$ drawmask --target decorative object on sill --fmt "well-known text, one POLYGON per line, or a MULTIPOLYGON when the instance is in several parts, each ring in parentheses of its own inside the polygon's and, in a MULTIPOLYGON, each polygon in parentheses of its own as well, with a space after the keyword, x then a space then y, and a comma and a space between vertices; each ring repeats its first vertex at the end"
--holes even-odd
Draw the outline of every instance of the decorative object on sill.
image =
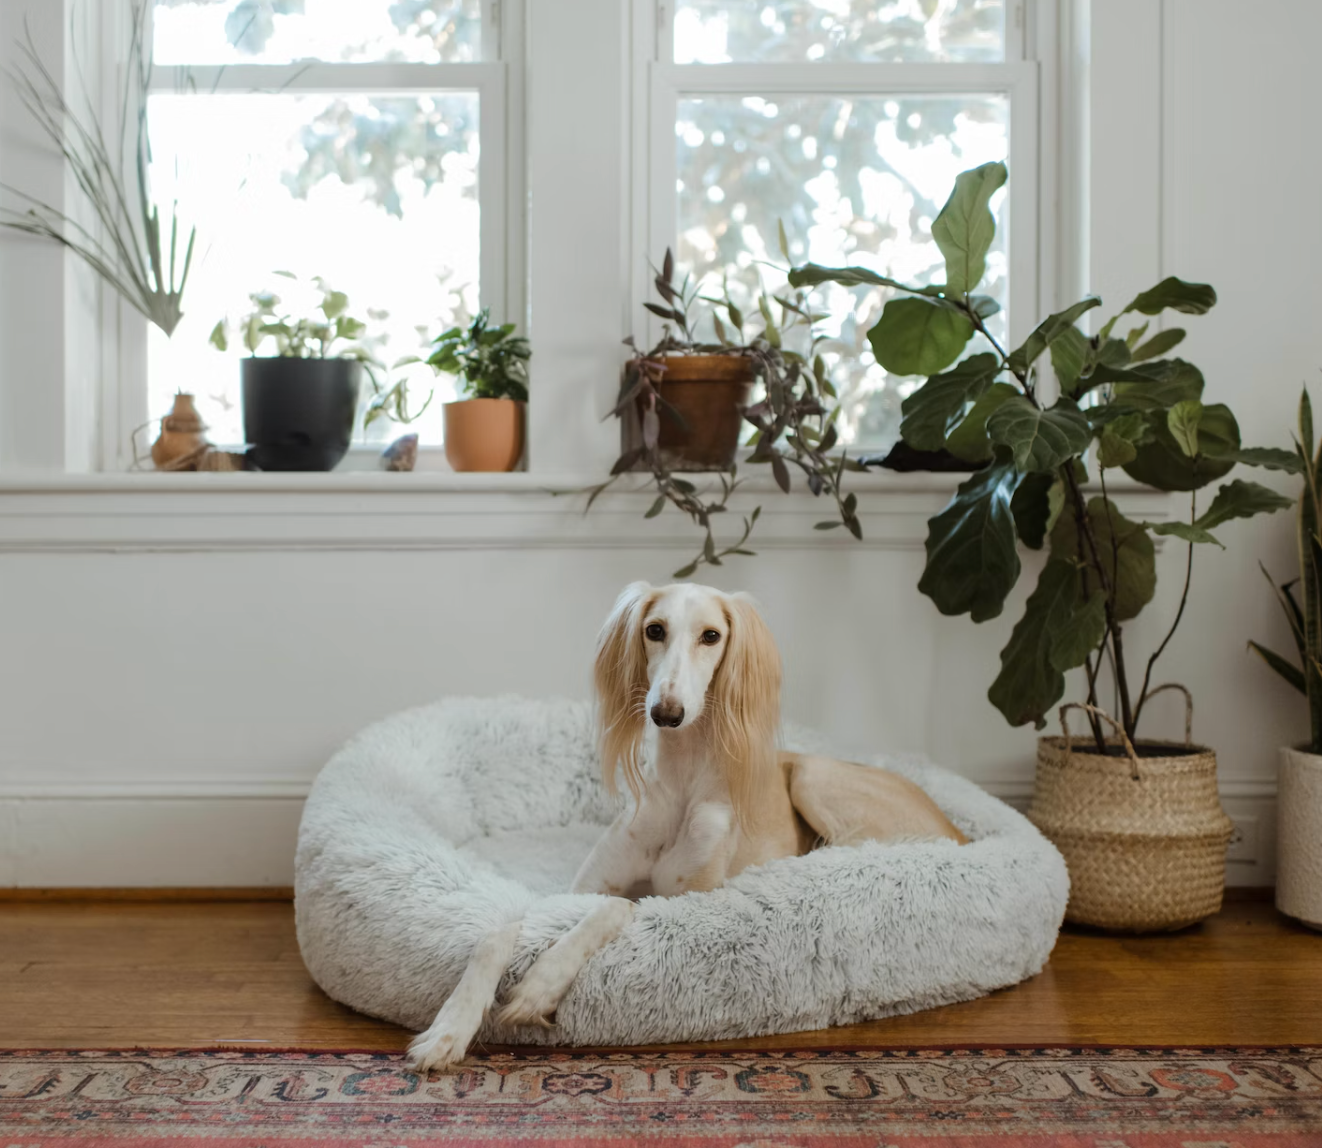
POLYGON ((108 124, 100 114, 75 50, 72 80, 62 85, 40 59, 29 31, 17 47, 22 60, 13 76, 20 101, 63 157, 78 189, 78 197, 97 219, 94 227, 11 186, 0 186, 28 206, 23 210, 4 208, 4 226, 59 243, 86 263, 129 304, 170 337, 182 318, 181 304, 195 246, 196 228, 182 236, 177 201, 170 209, 167 236, 162 227, 162 212, 152 199, 148 182, 150 148, 147 113, 153 69, 146 0, 131 0, 129 41, 124 50, 124 86, 117 101, 118 117, 108 124))
MULTIPOLYGON (((978 464, 944 511, 930 520, 921 590, 946 615, 969 614, 976 623, 998 617, 1021 572, 1017 543, 1048 553, 1035 587, 1005 649, 988 697, 1012 725, 1045 725, 1045 716, 1064 694, 1067 671, 1083 666, 1093 744, 1098 757, 1133 756, 1105 738, 1098 698, 1103 665, 1112 667, 1120 728, 1141 758, 1149 752, 1135 733, 1152 694, 1152 671, 1183 617, 1196 545, 1222 545, 1212 532, 1230 520, 1283 509, 1293 501, 1255 482, 1227 481, 1200 514, 1196 493, 1240 463, 1279 468, 1296 462, 1285 450, 1241 448, 1238 424, 1228 406, 1203 403, 1204 378, 1196 367, 1180 358, 1161 358, 1185 337, 1179 328, 1148 334, 1148 322, 1116 335, 1117 324, 1125 315, 1204 314, 1217 301, 1213 288, 1171 277, 1137 296, 1090 338, 1074 324, 1102 301, 1093 295, 1042 322, 1023 345, 1007 353, 986 327, 998 304, 977 290, 996 228, 988 203, 1008 178, 1004 164, 990 163, 962 174, 932 229, 946 262, 945 285, 910 287, 861 268, 829 269, 810 265, 793 271, 790 283, 805 287, 827 281, 885 286, 895 292, 868 336, 879 364, 893 374, 930 376, 903 403, 902 439, 909 447, 978 464), (1156 581, 1154 536, 1173 536, 1189 545, 1180 605, 1170 629, 1147 661, 1138 688, 1134 690, 1121 630, 1154 596, 1156 581), (1189 493, 1188 521, 1140 522, 1122 516, 1107 490, 1107 471, 1117 469, 1158 490, 1189 493), (1038 388, 1038 361, 1048 352, 1061 390, 1049 406, 1038 388), (1085 497, 1085 458, 1096 464, 1100 495, 1085 497), (955 363, 976 334, 986 348, 955 363)), ((1133 787, 1135 815, 1154 801, 1144 784, 1133 787)), ((1057 767, 1040 758, 1039 772, 1057 767)))
POLYGON ((379 459, 381 469, 390 472, 412 472, 415 468, 418 452, 419 435, 411 433, 399 437, 386 447, 379 459))
MULTIPOLYGON (((345 457, 352 439, 363 373, 371 375, 378 398, 383 392, 373 373, 384 369, 373 353, 380 340, 367 335, 367 323, 348 314, 349 298, 318 277, 312 281, 320 300, 315 306, 321 317, 295 318, 282 308, 282 298, 270 292, 249 295, 254 309, 240 321, 243 343, 250 356, 242 361, 242 401, 245 439, 250 445, 247 457, 257 469, 279 471, 330 471, 345 457), (257 351, 269 337, 278 351, 275 357, 257 357, 257 351)), ((222 352, 229 348, 229 322, 223 318, 212 331, 209 342, 222 352)), ((385 312, 368 310, 368 318, 376 322, 386 317, 385 312)), ((281 276, 299 283, 290 272, 276 272, 281 276)))
POLYGON ((175 395, 172 410, 160 420, 160 433, 150 450, 151 460, 156 469, 173 471, 195 469, 198 461, 209 448, 209 444, 203 432, 207 429, 196 409, 193 395, 180 392, 175 395))
MULTIPOLYGON (((531 348, 527 338, 515 334, 516 323, 490 326, 489 310, 483 309, 466 328, 453 326, 434 339, 432 354, 424 361, 438 373, 455 375, 463 398, 443 405, 445 454, 450 465, 456 472, 507 472, 515 469, 523 457, 531 348)), ((399 365, 420 360, 403 358, 399 365)))
POLYGON ((247 457, 244 453, 229 452, 208 448, 198 460, 196 468, 199 472, 237 472, 249 469, 247 457))
POLYGON ((1114 931, 1141 932, 1176 930, 1204 919, 1220 910, 1225 881, 1226 849, 1233 828, 1219 801, 1214 751, 1192 743, 1192 700, 1186 687, 1171 682, 1150 691, 1176 689, 1186 698, 1186 726, 1184 743, 1147 741, 1135 746, 1108 714, 1074 702, 1059 708, 1063 737, 1040 737, 1033 801, 1027 816, 1065 856, 1071 884, 1066 920, 1114 931), (1087 710, 1116 729, 1104 755, 1075 748, 1065 716, 1069 709, 1087 710))
POLYGON ((1305 697, 1311 731, 1307 743, 1279 749, 1276 902, 1279 911, 1322 930, 1322 535, 1319 531, 1319 472, 1322 468, 1322 443, 1315 445, 1312 405, 1305 387, 1301 396, 1294 450, 1282 468, 1303 477, 1297 515, 1298 576, 1278 586, 1264 566, 1262 570, 1282 608, 1296 646, 1297 663, 1253 641, 1248 644, 1265 662, 1305 697))
MULTIPOLYGON (((673 253, 667 248, 661 269, 654 269, 654 284, 662 302, 643 305, 665 321, 661 341, 649 352, 640 352, 632 338, 625 341, 635 353, 623 368, 619 399, 611 414, 622 419, 622 451, 607 481, 589 490, 588 507, 625 472, 648 471, 659 493, 645 517, 658 516, 669 501, 706 534, 699 554, 673 577, 689 577, 702 565, 721 565, 728 556, 755 554, 746 545, 762 509, 758 506, 743 521, 743 533, 731 545, 718 546, 712 527, 712 517, 726 511, 730 496, 740 484, 735 458, 741 424, 745 419, 754 426, 749 464, 768 464, 781 491, 791 491, 791 463, 803 472, 812 495, 833 497, 839 518, 816 524, 822 530, 845 526, 857 539, 862 537, 855 495, 842 490, 843 472, 862 468, 843 451, 832 455, 838 439, 836 395, 817 349, 821 341, 812 326, 821 316, 810 313, 804 293, 758 297, 764 330, 746 339, 743 313, 725 289, 721 298, 706 296, 687 278, 676 284, 673 253), (698 342, 690 312, 699 299, 710 304, 715 343, 698 342), (681 474, 694 470, 716 474, 721 494, 709 496, 681 474), (751 407, 746 402, 754 379, 762 382, 766 396, 751 407), (786 335, 806 338, 806 354, 785 347, 786 335)), ((782 255, 790 261, 783 226, 779 230, 782 255)))

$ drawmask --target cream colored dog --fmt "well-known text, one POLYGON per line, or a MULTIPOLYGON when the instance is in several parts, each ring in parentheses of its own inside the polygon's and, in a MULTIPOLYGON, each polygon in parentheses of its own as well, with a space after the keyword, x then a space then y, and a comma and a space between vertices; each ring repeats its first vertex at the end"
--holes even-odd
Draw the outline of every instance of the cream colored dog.
MULTIPOLYGON (((805 853, 818 845, 943 837, 966 841, 921 788, 894 774, 848 762, 778 751, 781 663, 774 641, 750 598, 688 583, 657 588, 635 582, 621 594, 599 638, 595 667, 601 761, 607 787, 613 791, 621 770, 635 799, 635 810, 622 812, 586 859, 572 885, 573 892, 607 894, 607 898, 536 960, 499 1013, 501 1024, 546 1026, 585 962, 629 925, 635 897, 712 890, 749 866, 805 853), (642 776, 642 748, 649 721, 657 730, 654 777, 642 776)), ((518 942, 518 921, 485 937, 434 1024, 410 1045, 411 1059, 420 1068, 444 1067, 461 1059, 479 1027, 518 942)))

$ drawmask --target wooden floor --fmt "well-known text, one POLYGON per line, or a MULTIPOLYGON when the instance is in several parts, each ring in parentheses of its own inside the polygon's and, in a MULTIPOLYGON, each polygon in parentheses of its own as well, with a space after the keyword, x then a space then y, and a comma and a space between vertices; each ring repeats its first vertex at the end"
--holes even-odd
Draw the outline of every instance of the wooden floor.
MULTIPOLYGON (((77 901, 47 903, 0 900, 0 1047, 86 1048, 239 1044, 306 1048, 403 1049, 407 1033, 356 1014, 328 1000, 310 981, 299 958, 289 903, 248 901, 181 903, 77 901)), ((910 1016, 826 1031, 727 1043, 766 1048, 857 1045, 908 1046, 964 1044, 1267 1044, 1322 1043, 1322 936, 1280 917, 1266 901, 1241 899, 1206 924, 1170 937, 1116 938, 1071 930, 1063 934, 1047 969, 1029 982, 976 1001, 910 1016)))

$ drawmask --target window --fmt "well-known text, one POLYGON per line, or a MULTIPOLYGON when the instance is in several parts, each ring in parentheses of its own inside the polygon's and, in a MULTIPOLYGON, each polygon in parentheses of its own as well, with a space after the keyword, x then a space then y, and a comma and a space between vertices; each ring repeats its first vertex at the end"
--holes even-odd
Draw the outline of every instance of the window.
MULTIPOLYGON (((352 314, 367 321, 377 357, 389 367, 453 323, 465 322, 482 306, 519 321, 518 275, 508 275, 505 208, 506 86, 492 0, 153 0, 152 185, 160 203, 176 198, 199 232, 182 323, 169 341, 154 327, 149 334, 148 414, 159 417, 178 388, 194 391, 214 442, 241 443, 238 337, 225 354, 208 346, 208 334, 219 319, 243 315, 251 292, 274 291, 293 309, 315 305, 315 276, 349 295, 352 314), (281 271, 298 276, 301 286, 277 275, 281 271)), ((450 381, 416 365, 388 375, 413 379, 414 408, 435 388, 434 404, 414 427, 426 443, 440 442, 440 403, 452 397, 450 381)), ((384 419, 367 431, 372 440, 388 440, 400 431, 384 419)))
MULTIPOLYGON (((661 3, 650 80, 650 144, 646 158, 648 235, 638 237, 651 256, 673 245, 678 263, 717 291, 725 280, 735 301, 752 314, 759 287, 783 289, 777 223, 783 222, 795 264, 859 265, 922 285, 940 277, 944 266, 929 229, 959 171, 993 160, 1010 161, 1011 186, 992 203, 999 224, 984 289, 1003 305, 992 334, 1009 335, 1036 313, 1036 70, 1023 60, 1021 0, 761 0, 752 4, 697 0, 661 3)), ((831 316, 818 329, 831 339, 825 354, 842 397, 841 438, 847 444, 882 447, 898 437, 900 401, 917 380, 890 377, 875 364, 865 339, 889 293, 827 286, 814 297, 831 316)))

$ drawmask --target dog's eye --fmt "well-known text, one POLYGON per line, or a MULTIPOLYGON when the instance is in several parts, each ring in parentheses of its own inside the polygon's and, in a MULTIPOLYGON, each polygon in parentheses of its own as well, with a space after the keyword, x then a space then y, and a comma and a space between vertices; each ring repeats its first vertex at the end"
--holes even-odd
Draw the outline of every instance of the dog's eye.
POLYGON ((647 626, 645 630, 645 635, 648 640, 656 642, 663 641, 665 637, 665 630, 664 626, 658 623, 652 623, 647 626))
POLYGON ((717 631, 710 629, 703 631, 701 637, 702 643, 709 646, 717 644, 721 639, 721 634, 717 631))

